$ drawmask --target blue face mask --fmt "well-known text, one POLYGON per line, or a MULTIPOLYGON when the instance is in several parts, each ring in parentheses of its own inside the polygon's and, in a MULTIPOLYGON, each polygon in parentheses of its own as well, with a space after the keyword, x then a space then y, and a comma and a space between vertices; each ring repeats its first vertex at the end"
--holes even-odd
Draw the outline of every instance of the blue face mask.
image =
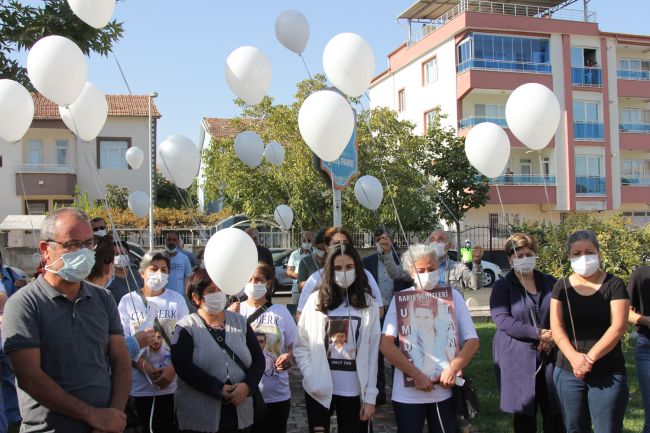
POLYGON ((90 273, 95 263, 95 252, 86 248, 82 248, 77 251, 62 254, 59 259, 44 267, 47 271, 58 275, 63 279, 72 283, 76 283, 85 279, 90 273), (56 270, 51 269, 51 266, 59 261, 63 261, 63 265, 60 269, 56 270))

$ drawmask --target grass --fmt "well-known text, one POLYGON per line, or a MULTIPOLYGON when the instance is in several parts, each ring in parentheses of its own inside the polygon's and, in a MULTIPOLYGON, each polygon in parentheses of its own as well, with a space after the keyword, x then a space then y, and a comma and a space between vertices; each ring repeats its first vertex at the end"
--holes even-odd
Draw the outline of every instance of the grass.
MULTIPOLYGON (((492 359, 492 342, 495 331, 495 325, 490 323, 477 323, 476 327, 480 341, 480 348, 470 364, 465 370, 475 383, 481 404, 481 412, 477 418, 471 421, 482 433, 500 433, 512 431, 512 415, 501 412, 499 408, 499 395, 497 390, 496 381, 492 359)), ((644 412, 642 404, 636 375, 634 355, 636 341, 630 339, 624 348, 628 376, 627 377, 630 390, 630 399, 626 411, 624 422, 624 433, 634 433, 642 431, 644 419, 644 412)), ((541 431, 541 420, 538 420, 539 427, 537 431, 541 431)))

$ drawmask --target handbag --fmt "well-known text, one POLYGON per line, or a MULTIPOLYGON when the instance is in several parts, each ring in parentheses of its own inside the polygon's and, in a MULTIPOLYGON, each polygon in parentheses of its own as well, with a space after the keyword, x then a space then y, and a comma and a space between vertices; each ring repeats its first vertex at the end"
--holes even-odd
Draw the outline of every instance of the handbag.
MULTIPOLYGON (((256 423, 263 421, 266 417, 268 413, 268 409, 265 403, 258 384, 254 384, 249 391, 253 401, 254 421, 256 423)), ((212 329, 202 317, 197 314, 197 315, 202 321, 210 334, 215 341, 230 357, 239 367, 242 371, 246 372, 248 369, 243 362, 225 342, 225 340, 219 336, 215 335, 212 329)))
POLYGON ((465 382, 462 386, 455 386, 452 388, 453 396, 453 403, 457 414, 465 417, 466 418, 473 418, 477 416, 480 410, 480 405, 476 389, 473 382, 469 377, 464 375, 463 378, 465 382))

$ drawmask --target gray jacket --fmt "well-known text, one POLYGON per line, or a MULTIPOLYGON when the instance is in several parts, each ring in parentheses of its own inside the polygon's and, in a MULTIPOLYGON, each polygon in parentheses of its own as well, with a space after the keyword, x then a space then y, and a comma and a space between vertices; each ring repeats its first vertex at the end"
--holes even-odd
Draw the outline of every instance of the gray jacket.
MULTIPOLYGON (((477 290, 483 287, 483 270, 481 265, 474 264, 471 270, 464 264, 452 260, 447 258, 446 262, 445 277, 445 282, 451 287, 461 292, 465 289, 477 290)), ((382 254, 381 258, 387 273, 389 277, 394 279, 411 280, 411 277, 405 272, 401 266, 397 264, 391 254, 382 254)))

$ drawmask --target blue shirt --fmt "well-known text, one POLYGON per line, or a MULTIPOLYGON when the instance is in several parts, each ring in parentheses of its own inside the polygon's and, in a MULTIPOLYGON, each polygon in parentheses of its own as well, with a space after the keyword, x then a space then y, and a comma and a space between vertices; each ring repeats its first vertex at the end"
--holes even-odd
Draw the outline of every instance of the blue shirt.
POLYGON ((1 282, 5 289, 7 296, 11 296, 14 293, 15 289, 14 283, 15 279, 20 279, 15 273, 11 274, 12 272, 10 268, 6 266, 2 266, 2 277, 1 282))
POLYGON ((445 287, 447 284, 446 268, 448 263, 448 259, 447 257, 444 261, 439 264, 439 285, 443 287, 445 287))
POLYGON ((184 296, 185 282, 186 279, 192 272, 191 266, 188 258, 183 254, 178 252, 173 256, 169 256, 171 268, 169 274, 168 283, 166 288, 174 291, 184 296))

